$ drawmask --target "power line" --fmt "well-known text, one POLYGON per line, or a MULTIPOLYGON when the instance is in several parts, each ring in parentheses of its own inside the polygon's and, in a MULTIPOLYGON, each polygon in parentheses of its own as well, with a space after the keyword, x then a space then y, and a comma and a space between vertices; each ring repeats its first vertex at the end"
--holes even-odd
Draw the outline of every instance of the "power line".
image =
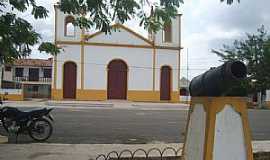
MULTIPOLYGON (((151 67, 139 66, 129 65, 128 68, 144 69, 147 69, 151 70, 156 69, 161 69, 161 67, 157 67, 153 68, 155 67, 151 67)), ((84 62, 83 64, 88 64, 93 65, 105 67, 107 68, 108 64, 99 63, 89 62, 84 62)), ((188 70, 207 70, 209 69, 203 68, 189 68, 188 70)), ((67 61, 61 61, 57 60, 57 62, 61 62, 64 63, 67 61)), ((178 69, 179 68, 175 69, 177 68, 173 68, 171 69, 177 71, 178 69)), ((80 62, 75 63, 77 64, 81 64, 83 63, 80 62)), ((185 70, 187 69, 181 69, 180 67, 180 70, 185 70)), ((169 64, 168 66, 170 66, 169 64)))
POLYGON ((189 74, 188 76, 189 68, 189 64, 188 61, 189 63, 188 58, 189 60, 188 53, 188 47, 187 50, 187 79, 189 79, 189 74))

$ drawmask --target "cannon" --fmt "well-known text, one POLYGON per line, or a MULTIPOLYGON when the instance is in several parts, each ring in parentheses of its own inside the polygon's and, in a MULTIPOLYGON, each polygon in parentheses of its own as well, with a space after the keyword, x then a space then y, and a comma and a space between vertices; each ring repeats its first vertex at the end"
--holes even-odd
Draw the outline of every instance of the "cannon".
POLYGON ((243 96, 241 95, 235 95, 235 93, 232 93, 235 86, 239 85, 239 81, 240 82, 246 78, 247 74, 247 68, 244 63, 243 63, 239 61, 230 61, 226 62, 222 65, 218 67, 214 68, 212 68, 204 73, 192 79, 192 80, 189 86, 190 94, 191 96, 198 97, 203 97, 201 96, 208 97, 229 96, 243 96))

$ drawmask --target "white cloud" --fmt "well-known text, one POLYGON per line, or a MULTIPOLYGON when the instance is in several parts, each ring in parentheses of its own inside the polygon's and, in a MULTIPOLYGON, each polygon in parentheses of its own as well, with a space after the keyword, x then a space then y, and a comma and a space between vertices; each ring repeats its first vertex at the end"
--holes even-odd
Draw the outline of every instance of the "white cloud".
MULTIPOLYGON (((241 4, 235 3, 232 5, 228 5, 225 3, 221 3, 220 0, 185 0, 185 3, 180 7, 180 11, 183 13, 182 20, 182 38, 184 50, 182 51, 181 72, 182 77, 186 75, 186 48, 189 48, 189 79, 203 72, 212 66, 216 66, 220 64, 217 56, 210 52, 212 48, 218 49, 224 44, 231 43, 234 39, 241 38, 245 35, 246 32, 255 32, 257 28, 264 24, 269 31, 270 23, 270 14, 269 10, 270 2, 269 0, 262 0, 258 1, 250 0, 241 0, 241 4)), ((35 28, 42 36, 44 41, 53 41, 54 37, 54 15, 53 4, 55 4, 57 0, 38 0, 39 4, 44 5, 50 12, 50 16, 44 20, 34 20, 31 16, 27 16, 35 28)), ((133 20, 125 24, 139 33, 146 35, 147 32, 137 24, 138 20, 133 20)), ((47 55, 39 54, 36 50, 31 57, 40 57, 44 58, 47 55)))
MULTIPOLYGON (((182 28, 183 28, 182 32, 183 46, 189 49, 189 79, 205 71, 206 69, 220 64, 219 59, 217 56, 210 52, 213 48, 217 49, 221 48, 223 44, 230 44, 235 39, 243 38, 246 32, 252 33, 264 23, 269 31, 270 21, 270 15, 268 7, 270 4, 270 0, 251 1, 253 0, 241 0, 241 4, 235 3, 232 5, 226 5, 226 3, 222 3, 218 0, 186 0, 185 4, 182 7, 183 17, 182 28)), ((185 70, 187 63, 186 49, 182 53, 182 59, 181 63, 182 69, 181 75, 186 76, 186 70, 185 70)))

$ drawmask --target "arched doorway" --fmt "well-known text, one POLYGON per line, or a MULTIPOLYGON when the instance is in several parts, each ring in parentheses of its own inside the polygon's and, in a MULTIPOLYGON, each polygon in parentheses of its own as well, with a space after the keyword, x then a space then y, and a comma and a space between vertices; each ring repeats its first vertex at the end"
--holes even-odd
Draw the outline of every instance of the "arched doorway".
POLYGON ((164 66, 161 68, 161 72, 160 87, 160 100, 170 100, 171 98, 171 94, 170 96, 171 92, 171 68, 168 66, 164 66))
POLYGON ((120 60, 114 60, 110 62, 108 66, 108 79, 107 94, 107 98, 110 99, 126 99, 127 97, 127 73, 128 69, 127 65, 124 61, 120 60))
POLYGON ((76 92, 77 76, 77 67, 75 63, 73 62, 67 62, 64 64, 64 68, 63 83, 63 98, 68 99, 75 99, 76 97, 76 92))

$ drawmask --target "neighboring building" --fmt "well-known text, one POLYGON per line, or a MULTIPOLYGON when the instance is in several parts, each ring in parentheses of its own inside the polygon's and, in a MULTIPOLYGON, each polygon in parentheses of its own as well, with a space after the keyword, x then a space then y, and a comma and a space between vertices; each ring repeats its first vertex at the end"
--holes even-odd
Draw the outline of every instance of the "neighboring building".
POLYGON ((115 24, 111 26, 117 30, 107 34, 101 32, 97 32, 93 34, 86 34, 77 27, 72 26, 75 17, 62 13, 56 5, 55 8, 55 43, 63 48, 60 54, 54 57, 54 65, 52 89, 52 99, 57 100, 69 99, 82 100, 96 100, 121 99, 135 101, 160 101, 179 102, 179 96, 180 57, 181 44, 180 35, 180 14, 173 19, 171 25, 166 26, 164 30, 159 32, 154 35, 150 35, 151 39, 145 38, 132 30, 121 24, 115 24))
POLYGON ((187 103, 191 102, 190 101, 190 97, 189 88, 190 82, 187 78, 183 77, 180 79, 180 102, 187 103))
POLYGON ((270 90, 266 90, 265 103, 266 106, 270 108, 270 90))
POLYGON ((187 78, 183 77, 180 79, 180 95, 183 96, 188 96, 189 94, 189 86, 190 82, 187 78))
POLYGON ((19 95, 11 97, 11 95, 8 96, 11 98, 9 99, 20 100, 30 98, 50 98, 51 92, 52 65, 52 60, 50 59, 46 60, 40 59, 20 59, 15 61, 12 65, 5 64, 3 68, 2 81, 1 87, 2 91, 6 91, 8 94, 13 94, 15 89, 19 95), (18 91, 21 90, 21 92, 18 91))

